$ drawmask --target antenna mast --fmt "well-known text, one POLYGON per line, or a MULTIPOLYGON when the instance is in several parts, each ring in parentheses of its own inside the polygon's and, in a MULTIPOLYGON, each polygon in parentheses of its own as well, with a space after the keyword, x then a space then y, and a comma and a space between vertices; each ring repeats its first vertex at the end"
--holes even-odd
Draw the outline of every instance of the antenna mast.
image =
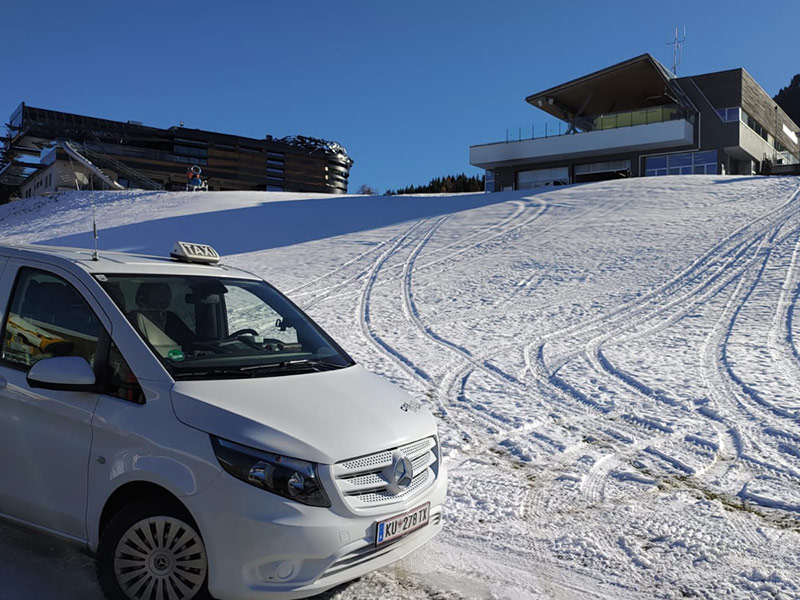
POLYGON ((94 177, 90 175, 91 187, 91 200, 93 228, 94 246, 94 251, 92 257, 93 261, 99 261, 98 242, 98 238, 96 218, 95 199, 95 195, 93 183, 94 183, 94 177))
POLYGON ((97 261, 99 260, 98 243, 98 237, 96 219, 95 206, 94 199, 92 196, 92 206, 93 228, 94 246, 94 250, 92 260, 97 261))
POLYGON ((676 77, 678 68, 682 59, 682 45, 686 39, 686 29, 684 25, 683 32, 683 36, 679 38, 679 27, 675 28, 674 40, 666 42, 666 45, 671 45, 673 48, 672 72, 676 77))

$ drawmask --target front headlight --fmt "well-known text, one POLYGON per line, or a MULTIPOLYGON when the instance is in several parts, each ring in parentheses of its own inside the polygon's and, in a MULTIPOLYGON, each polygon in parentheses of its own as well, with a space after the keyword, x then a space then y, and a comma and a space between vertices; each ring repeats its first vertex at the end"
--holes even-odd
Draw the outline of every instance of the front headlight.
POLYGON ((211 440, 217 458, 224 471, 245 482, 283 497, 311 506, 330 507, 330 502, 317 475, 317 466, 313 463, 262 451, 237 444, 211 435, 211 440))

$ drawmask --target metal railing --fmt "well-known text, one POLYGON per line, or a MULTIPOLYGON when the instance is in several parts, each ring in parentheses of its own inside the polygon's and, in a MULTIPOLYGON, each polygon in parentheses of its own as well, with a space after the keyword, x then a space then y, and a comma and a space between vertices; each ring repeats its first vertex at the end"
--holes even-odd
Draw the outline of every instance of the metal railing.
POLYGON ((777 156, 782 162, 778 164, 784 164, 791 165, 800 163, 797 157, 788 151, 778 151, 777 156))
POLYGON ((58 142, 71 158, 76 160, 96 175, 111 189, 125 189, 120 184, 111 178, 97 165, 84 155, 83 149, 80 145, 71 143, 69 140, 61 139, 58 142))
POLYGON ((130 181, 137 183, 142 189, 151 190, 163 190, 162 185, 109 155, 101 151, 87 147, 85 144, 81 145, 71 142, 73 146, 79 147, 83 154, 92 159, 106 168, 116 171, 118 175, 123 175, 130 181))
POLYGON ((537 127, 536 125, 526 126, 525 127, 519 126, 515 128, 507 128, 505 142, 494 142, 497 143, 507 143, 535 139, 539 139, 555 137, 559 137, 565 135, 571 135, 566 133, 567 128, 567 124, 559 122, 557 128, 555 125, 547 124, 537 127), (530 135, 527 134, 530 130, 530 135))
POLYGON ((678 105, 665 105, 645 109, 582 117, 580 130, 567 133, 567 124, 559 123, 557 128, 551 125, 510 128, 506 130, 506 141, 497 143, 506 143, 568 135, 578 135, 583 133, 643 125, 647 125, 683 119, 693 123, 695 118, 693 114, 678 105))

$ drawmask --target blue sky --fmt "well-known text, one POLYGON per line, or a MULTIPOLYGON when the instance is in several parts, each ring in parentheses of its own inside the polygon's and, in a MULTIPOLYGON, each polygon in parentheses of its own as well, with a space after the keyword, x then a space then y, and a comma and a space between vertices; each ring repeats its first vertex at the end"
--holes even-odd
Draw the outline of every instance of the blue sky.
POLYGON ((693 74, 744 66, 772 96, 800 70, 800 6, 796 0, 777 0, 760 4, 731 0, 719 3, 675 0, 671 2, 611 1, 602 2, 478 1, 286 1, 171 2, 9 1, 0 4, 4 43, 0 61, 0 116, 6 120, 21 100, 34 106, 118 120, 135 120, 163 128, 185 121, 186 126, 256 137, 300 134, 335 140, 344 145, 355 161, 351 174, 350 192, 365 183, 380 191, 426 182, 433 177, 460 172, 479 173, 467 163, 469 145, 505 139, 506 130, 544 128, 545 115, 523 101, 526 95, 648 51, 669 67, 673 51, 666 43, 678 25, 687 29, 680 74, 693 74))

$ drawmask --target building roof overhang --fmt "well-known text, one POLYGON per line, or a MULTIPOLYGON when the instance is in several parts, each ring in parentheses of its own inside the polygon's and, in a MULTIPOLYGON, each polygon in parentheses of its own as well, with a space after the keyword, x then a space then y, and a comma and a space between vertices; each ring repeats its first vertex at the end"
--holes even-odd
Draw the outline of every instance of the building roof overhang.
POLYGON ((15 160, 0 166, 0 185, 10 186, 14 187, 22 184, 33 174, 37 172, 42 166, 35 163, 27 163, 15 160))
POLYGON ((673 82, 674 77, 666 68, 649 54, 644 54, 573 80, 531 95, 526 98, 527 102, 559 119, 571 122, 582 116, 594 116, 647 108, 668 104, 684 104, 681 100, 682 95, 673 82))

